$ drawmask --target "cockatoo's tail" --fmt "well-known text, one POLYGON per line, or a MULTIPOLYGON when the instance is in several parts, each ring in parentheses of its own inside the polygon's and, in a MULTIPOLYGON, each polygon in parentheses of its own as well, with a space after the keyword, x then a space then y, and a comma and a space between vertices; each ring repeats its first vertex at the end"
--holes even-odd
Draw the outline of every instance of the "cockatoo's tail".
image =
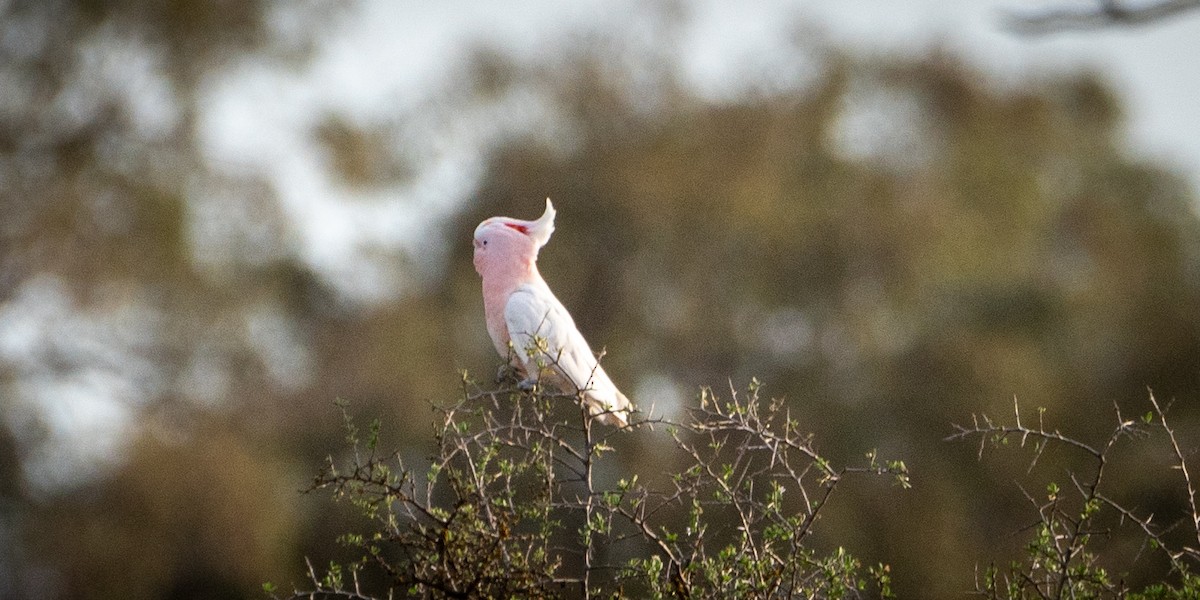
POLYGON ((525 375, 525 384, 532 384, 543 376, 565 393, 582 392, 591 414, 603 422, 615 425, 626 425, 631 404, 616 387, 599 364, 570 315, 550 290, 535 267, 538 251, 548 242, 554 230, 555 209, 548 198, 543 215, 533 222, 505 217, 492 217, 479 224, 474 233, 474 266, 482 278, 487 329, 497 351, 525 375))

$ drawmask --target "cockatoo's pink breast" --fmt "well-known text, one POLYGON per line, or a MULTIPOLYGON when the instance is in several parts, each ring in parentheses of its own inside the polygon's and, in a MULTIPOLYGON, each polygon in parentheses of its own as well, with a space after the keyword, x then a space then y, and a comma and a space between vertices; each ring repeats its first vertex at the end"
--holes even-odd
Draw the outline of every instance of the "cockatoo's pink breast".
POLYGON ((486 278, 483 291, 486 324, 489 335, 498 353, 502 356, 507 356, 510 337, 504 315, 505 305, 515 286, 508 290, 509 286, 488 285, 486 278))
POLYGON ((474 242, 474 265, 483 280, 483 294, 487 329, 497 351, 502 356, 508 356, 508 345, 510 338, 504 315, 505 307, 510 296, 517 287, 532 280, 536 272, 534 265, 536 250, 531 240, 523 233, 502 223, 485 223, 477 230, 474 242))

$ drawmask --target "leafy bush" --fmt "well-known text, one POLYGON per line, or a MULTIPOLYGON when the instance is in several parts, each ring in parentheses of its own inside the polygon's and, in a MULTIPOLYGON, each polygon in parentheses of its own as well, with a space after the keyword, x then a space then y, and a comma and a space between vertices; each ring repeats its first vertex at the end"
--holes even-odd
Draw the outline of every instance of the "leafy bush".
POLYGON ((641 597, 660 598, 797 597, 843 598, 890 597, 888 566, 865 567, 843 548, 821 554, 808 544, 822 510, 848 476, 889 476, 907 488, 908 471, 901 461, 880 461, 872 451, 863 465, 837 467, 821 456, 779 400, 762 401, 756 380, 740 395, 732 389, 727 400, 702 389, 698 402, 680 422, 650 415, 620 430, 593 424, 577 396, 508 387, 484 391, 464 376, 462 397, 454 405, 437 408, 436 453, 418 470, 397 455, 379 452, 379 421, 374 422, 364 438, 348 415, 345 420, 353 455, 344 466, 332 459, 312 484, 313 489, 331 489, 337 498, 351 501, 374 525, 370 532, 344 535, 341 541, 361 551, 361 560, 347 566, 334 565, 321 576, 311 569, 314 591, 295 593, 292 598, 369 598, 358 575, 369 566, 385 574, 385 592, 440 598, 471 597, 641 597), (654 488, 635 472, 615 476, 614 445, 669 440, 673 453, 660 464, 681 466, 654 488))

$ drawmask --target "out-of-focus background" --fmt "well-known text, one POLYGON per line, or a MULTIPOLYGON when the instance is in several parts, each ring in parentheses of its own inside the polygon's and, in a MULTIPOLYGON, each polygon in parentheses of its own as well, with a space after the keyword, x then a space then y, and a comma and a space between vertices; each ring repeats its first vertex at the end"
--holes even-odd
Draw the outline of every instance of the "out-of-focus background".
MULTIPOLYGON (((1100 441, 1116 422, 1113 405, 1140 415, 1152 388, 1185 433, 1200 424, 1200 229, 1196 191, 1200 176, 1200 10, 1143 24, 1032 28, 1019 17, 1097 8, 1083 0, 756 2, 464 2, 173 0, 2 0, 0 4, 0 598, 256 598, 264 581, 303 585, 305 556, 320 566, 340 554, 334 539, 353 519, 322 496, 299 494, 327 455, 343 452, 337 398, 384 423, 383 443, 419 457, 431 449, 429 404, 456 398, 461 368, 488 377, 496 365, 469 256, 472 227, 487 215, 535 218, 549 195, 559 210, 558 230, 540 258, 543 273, 595 347, 607 347, 606 368, 634 401, 670 412, 692 400, 700 385, 743 386, 754 375, 788 403, 822 450, 840 463, 872 450, 907 461, 915 488, 903 492, 882 482, 848 490, 828 512, 816 540, 890 565, 902 597, 956 598, 972 586, 975 566, 1015 559, 1034 513, 1016 485, 1026 466, 941 440, 974 412, 1004 414, 1014 399, 1085 441, 1100 441)), ((1186 508, 1165 454, 1131 450, 1117 496, 1170 522, 1186 508)), ((1120 570, 1134 583, 1161 576, 1166 566, 1135 549, 1120 570)), ((1043 457, 1038 467, 1062 476, 1070 455, 1043 457)), ((648 456, 626 466, 633 472, 663 469, 648 456)))

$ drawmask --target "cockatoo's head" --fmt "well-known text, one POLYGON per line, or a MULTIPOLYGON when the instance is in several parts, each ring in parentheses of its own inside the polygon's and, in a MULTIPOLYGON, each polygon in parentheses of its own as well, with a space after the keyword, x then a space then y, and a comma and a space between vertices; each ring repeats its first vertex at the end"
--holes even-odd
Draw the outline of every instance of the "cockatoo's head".
POLYGON ((554 230, 554 220, 556 212, 548 197, 543 215, 534 221, 520 220, 502 216, 488 218, 479 224, 474 233, 474 264, 477 272, 482 276, 489 272, 511 269, 525 262, 531 263, 536 260, 538 250, 547 243, 554 230))

